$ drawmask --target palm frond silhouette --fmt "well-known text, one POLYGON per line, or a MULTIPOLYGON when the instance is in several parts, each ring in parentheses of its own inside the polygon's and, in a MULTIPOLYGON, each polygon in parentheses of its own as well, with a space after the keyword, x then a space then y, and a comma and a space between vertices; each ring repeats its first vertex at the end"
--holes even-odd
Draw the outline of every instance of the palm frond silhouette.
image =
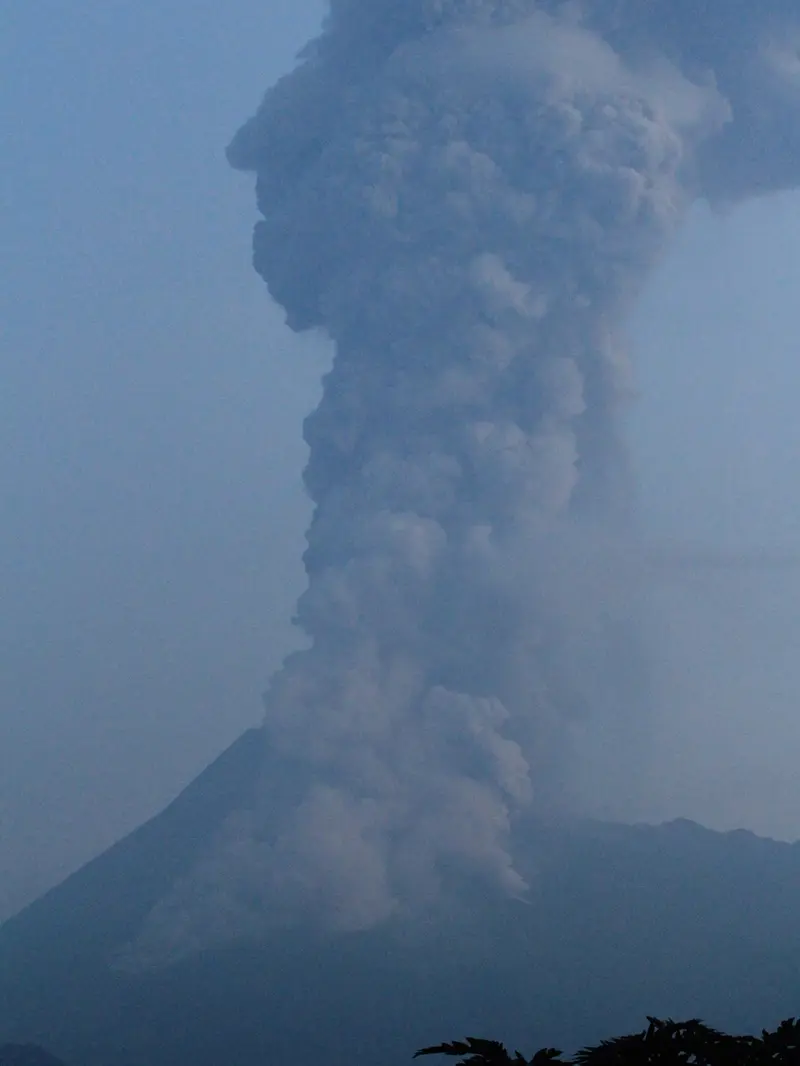
POLYGON ((693 1064, 697 1066, 713 1066, 722 1062, 734 1062, 734 1052, 741 1050, 740 1038, 731 1037, 703 1024, 699 1019, 677 1022, 648 1017, 648 1028, 641 1032, 603 1041, 597 1046, 583 1049, 575 1055, 576 1066, 632 1066, 640 1064, 693 1064))
POLYGON ((640 1032, 603 1040, 597 1045, 583 1048, 570 1060, 561 1059, 562 1051, 544 1047, 528 1060, 518 1050, 511 1055, 502 1043, 472 1037, 419 1050, 414 1057, 436 1054, 461 1057, 457 1066, 566 1066, 800 1066, 800 1020, 793 1017, 785 1020, 774 1031, 762 1030, 760 1037, 748 1035, 736 1036, 721 1032, 696 1019, 679 1022, 647 1016, 648 1027, 640 1032))
POLYGON ((465 1041, 458 1041, 421 1049, 415 1053, 414 1058, 427 1055, 440 1054, 451 1056, 462 1056, 461 1061, 455 1066, 507 1066, 511 1064, 518 1066, 546 1066, 553 1062, 561 1062, 561 1051, 551 1048, 541 1049, 529 1061, 517 1050, 511 1056, 504 1045, 496 1041, 467 1037, 465 1041))

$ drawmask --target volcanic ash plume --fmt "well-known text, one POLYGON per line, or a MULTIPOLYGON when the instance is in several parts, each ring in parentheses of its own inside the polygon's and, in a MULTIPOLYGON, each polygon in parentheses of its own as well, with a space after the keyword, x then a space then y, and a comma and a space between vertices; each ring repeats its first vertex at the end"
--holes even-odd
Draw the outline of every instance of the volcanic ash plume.
MULTIPOLYGON (((630 392, 629 366, 617 333, 641 284, 710 174, 724 197, 725 176, 742 170, 713 168, 702 152, 717 137, 722 144, 735 109, 708 56, 686 62, 669 13, 659 24, 658 4, 600 3, 538 3, 534 0, 333 0, 326 28, 238 134, 228 151, 233 166, 255 172, 261 220, 255 233, 255 264, 294 330, 321 330, 334 342, 335 356, 320 405, 304 426, 310 457, 304 480, 315 507, 305 560, 309 583, 296 612, 311 647, 287 659, 266 696, 264 784, 259 810, 244 812, 194 879, 207 903, 195 906, 194 925, 247 931, 265 921, 306 917, 343 930, 367 927, 399 911, 430 902, 455 882, 520 896, 527 890, 509 840, 519 811, 557 807, 570 734, 590 717, 630 713, 631 597, 629 582, 591 563, 591 547, 622 535, 630 505, 629 478, 616 424, 630 392)), ((702 28, 688 23, 685 32, 704 40, 702 28)))

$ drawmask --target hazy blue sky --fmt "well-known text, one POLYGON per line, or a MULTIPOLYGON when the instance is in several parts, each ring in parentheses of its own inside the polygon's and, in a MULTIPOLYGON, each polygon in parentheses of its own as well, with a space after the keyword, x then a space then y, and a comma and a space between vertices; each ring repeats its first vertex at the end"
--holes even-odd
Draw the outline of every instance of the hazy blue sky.
MULTIPOLYGON (((0 469, 4 515, 0 539, 0 916, 150 814, 260 714, 259 692, 293 637, 288 621, 302 581, 300 558, 307 507, 300 489, 302 416, 314 404, 327 350, 318 339, 291 337, 250 266, 250 235, 255 216, 251 180, 228 169, 223 152, 229 137, 320 21, 323 4, 309 0, 174 0, 8 0, 0 49, 6 89, 0 100, 2 154, 0 469)), ((641 400, 630 426, 642 480, 643 516, 653 535, 729 548, 756 544, 790 550, 800 543, 799 423, 800 197, 783 197, 716 218, 701 211, 651 287, 631 329, 639 355, 641 400)), ((659 607, 665 639, 658 655, 665 703, 657 727, 662 753, 643 815, 689 814, 717 825, 745 824, 777 835, 800 836, 800 783, 793 781, 800 736, 797 695, 800 678, 800 575, 726 572, 664 575, 659 607)))

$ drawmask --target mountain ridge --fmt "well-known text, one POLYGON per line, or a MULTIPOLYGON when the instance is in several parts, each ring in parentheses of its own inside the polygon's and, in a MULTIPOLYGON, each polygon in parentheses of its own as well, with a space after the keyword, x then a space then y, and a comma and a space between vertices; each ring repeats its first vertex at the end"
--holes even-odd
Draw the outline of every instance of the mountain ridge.
POLYGON ((486 1033, 525 1048, 551 1044, 569 1049, 642 1024, 645 1014, 702 1018, 727 1030, 756 1030, 800 1011, 800 845, 767 840, 744 830, 720 834, 683 819, 657 826, 578 822, 545 824, 532 819, 517 828, 515 850, 522 852, 531 888, 529 902, 476 900, 454 905, 417 921, 393 921, 376 930, 340 937, 297 930, 204 952, 159 971, 131 976, 111 969, 113 955, 133 937, 146 914, 203 852, 226 816, 250 803, 263 765, 263 736, 255 729, 243 735, 158 815, 0 927, 0 1042, 39 1043, 76 1066, 213 1066, 223 1057, 231 1066, 276 1062, 308 1066, 322 1058, 334 1066, 372 1059, 399 1066, 420 1046, 468 1032, 486 1033))

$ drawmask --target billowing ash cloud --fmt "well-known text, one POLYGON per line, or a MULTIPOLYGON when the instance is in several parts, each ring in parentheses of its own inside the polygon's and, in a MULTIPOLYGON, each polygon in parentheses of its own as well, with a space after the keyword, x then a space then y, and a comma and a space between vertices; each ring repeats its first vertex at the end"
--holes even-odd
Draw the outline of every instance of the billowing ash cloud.
POLYGON ((203 868, 153 915, 143 945, 165 933, 202 940, 306 915, 340 929, 361 928, 433 899, 454 882, 475 883, 522 896, 527 889, 510 841, 518 812, 558 805, 569 735, 593 716, 610 723, 637 711, 632 674, 636 604, 629 575, 597 547, 624 536, 632 494, 617 422, 630 393, 630 370, 619 332, 638 290, 694 199, 726 200, 791 185, 800 173, 800 22, 793 0, 604 0, 560 3, 531 0, 333 0, 326 27, 235 138, 228 152, 233 166, 256 172, 259 210, 254 263, 295 330, 322 329, 336 345, 322 400, 304 428, 311 454, 304 480, 316 507, 305 558, 309 584, 296 613, 311 647, 288 658, 266 696, 264 789, 260 810, 242 813, 203 868))

